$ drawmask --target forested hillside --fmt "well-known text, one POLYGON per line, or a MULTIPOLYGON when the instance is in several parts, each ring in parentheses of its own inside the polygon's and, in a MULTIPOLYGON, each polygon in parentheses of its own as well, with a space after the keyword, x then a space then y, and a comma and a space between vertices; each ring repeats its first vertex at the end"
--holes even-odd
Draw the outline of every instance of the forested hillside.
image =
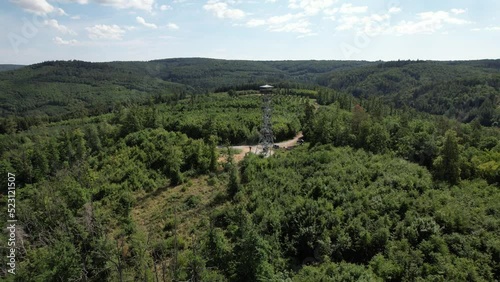
POLYGON ((356 97, 371 97, 375 96, 382 97, 387 102, 399 107, 406 105, 423 112, 451 117, 465 122, 469 122, 477 118, 482 125, 490 126, 494 124, 498 126, 500 119, 500 60, 488 61, 458 62, 442 62, 408 61, 388 62, 348 71, 336 72, 329 75, 327 79, 321 80, 322 84, 331 88, 349 93, 356 97))
POLYGON ((76 61, 70 62, 49 62, 28 66, 15 71, 0 72, 0 107, 2 116, 17 117, 26 117, 28 121, 17 121, 17 123, 38 123, 30 120, 36 118, 43 121, 50 121, 87 116, 109 112, 119 105, 138 103, 143 103, 152 99, 181 99, 193 89, 179 84, 167 82, 145 73, 139 68, 132 72, 117 68, 107 63, 91 63, 76 61))
POLYGON ((306 84, 310 86, 316 85, 316 79, 318 75, 334 71, 349 69, 372 64, 373 63, 358 61, 251 61, 229 60, 221 60, 197 58, 191 59, 171 59, 154 61, 150 62, 153 66, 159 70, 160 77, 165 80, 178 82, 182 83, 203 89, 213 90, 223 87, 236 87, 240 85, 261 85, 265 83, 291 82, 297 84, 306 84))
MULTIPOLYGON (((500 280, 500 132, 498 125, 498 61, 442 62, 376 62, 280 61, 269 62, 231 61, 205 59, 170 59, 147 62, 48 62, 0 73, 2 118, 0 136, 0 173, 5 179, 8 173, 15 174, 16 226, 16 275, 7 274, 8 257, 2 253, 0 278, 6 281, 493 281, 500 280), (277 143, 303 133, 305 142, 292 148, 277 148, 269 158, 249 153, 240 162, 233 156, 239 152, 232 145, 255 146, 262 121, 262 97, 255 88, 261 83, 274 83, 272 126, 277 143), (455 112, 443 112, 448 102, 455 106, 455 112)), ((4 179, 1 188, 0 206, 7 211, 8 188, 4 179)), ((2 232, 0 240, 7 243, 10 234, 2 232)), ((6 223, 6 211, 0 217, 6 223)))
POLYGON ((23 67, 23 65, 4 64, 0 64, 0 71, 5 71, 18 69, 23 67))
MULTIPOLYGON (((364 62, 298 61, 267 62, 249 61, 234 61, 195 58, 191 59, 173 59, 144 62, 126 62, 92 63, 80 61, 51 61, 33 65, 14 71, 0 72, 0 127, 15 127, 20 130, 45 122, 95 115, 111 112, 120 106, 127 106, 134 104, 154 103, 179 100, 191 95, 231 89, 256 89, 264 83, 285 83, 296 86, 306 84, 313 89, 316 75, 337 69, 345 69, 368 64, 364 62)), ((1 128, 0 132, 7 130, 1 128)))
POLYGON ((140 62, 125 62, 91 63, 79 61, 50 61, 0 73, 0 110, 1 124, 10 123, 21 129, 44 122, 107 113, 119 106, 137 103, 160 102, 183 99, 188 95, 219 91, 255 89, 265 83, 271 83, 283 89, 299 88, 313 90, 327 89, 358 98, 381 97, 383 102, 396 108, 407 106, 423 112, 447 116, 465 122, 470 122, 477 118, 484 126, 498 126, 500 115, 498 106, 500 102, 500 64, 498 60, 444 62, 422 61, 376 62, 344 61, 244 61, 195 58, 183 58, 140 62))

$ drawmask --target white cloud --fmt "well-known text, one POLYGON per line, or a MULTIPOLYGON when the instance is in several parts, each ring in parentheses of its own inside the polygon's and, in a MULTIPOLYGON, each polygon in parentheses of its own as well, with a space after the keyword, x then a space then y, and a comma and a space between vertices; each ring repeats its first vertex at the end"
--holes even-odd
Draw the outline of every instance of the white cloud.
POLYGON ((352 30, 356 30, 358 32, 362 32, 368 35, 374 35, 382 33, 389 27, 390 14, 374 14, 366 16, 353 16, 355 15, 342 16, 339 20, 339 25, 335 28, 340 31, 352 30))
POLYGON ((157 37, 160 39, 165 39, 167 40, 174 39, 177 37, 165 35, 161 35, 157 37))
POLYGON ((315 36, 319 35, 316 33, 310 33, 306 34, 302 34, 297 36, 298 39, 308 37, 315 36))
POLYGON ((251 19, 246 22, 245 26, 250 28, 255 27, 264 26, 268 26, 267 30, 275 32, 293 32, 297 33, 308 34, 312 32, 310 28, 310 22, 305 18, 305 14, 301 13, 293 14, 288 14, 277 16, 270 17, 267 19, 251 19))
POLYGON ((490 27, 478 28, 474 28, 470 30, 474 31, 500 31, 500 26, 488 26, 490 27))
POLYGON ((239 9, 230 8, 228 4, 229 3, 218 1, 220 0, 209 0, 203 7, 205 10, 210 12, 216 16, 217 17, 222 19, 226 18, 233 19, 235 20, 244 18, 247 14, 245 12, 239 9))
POLYGON ((407 35, 418 34, 431 34, 441 30, 447 25, 462 25, 469 24, 469 21, 459 18, 445 11, 433 11, 420 13, 416 15, 416 20, 410 21, 401 21, 395 25, 391 25, 391 16, 401 10, 398 8, 394 9, 390 8, 386 14, 375 14, 364 16, 348 15, 344 15, 338 19, 339 24, 335 29, 341 31, 355 30, 353 31, 364 33, 370 36, 382 34, 407 35))
MULTIPOLYGON (((154 4, 155 0, 64 0, 60 2, 69 2, 81 4, 87 4, 91 1, 101 5, 108 6, 119 9, 134 9, 145 10, 151 12, 154 4)), ((38 14, 45 15, 54 12, 60 15, 67 15, 61 8, 56 8, 52 5, 46 0, 10 0, 11 2, 20 7, 26 11, 38 14)))
POLYGON ((173 23, 168 23, 167 26, 168 29, 174 30, 178 30, 179 28, 179 26, 177 24, 173 23))
POLYGON ((300 9, 304 11, 307 15, 315 15, 321 11, 326 9, 332 6, 337 0, 289 0, 289 4, 288 7, 292 9, 300 9))
POLYGON ((325 15, 327 15, 331 16, 336 14, 339 10, 338 8, 330 8, 332 9, 327 9, 323 11, 325 15))
POLYGON ((150 11, 151 13, 155 0, 93 0, 98 3, 106 6, 110 6, 119 9, 137 9, 141 10, 150 11))
POLYGON ((270 17, 267 21, 268 23, 272 25, 281 24, 289 21, 296 18, 301 17, 301 15, 299 14, 287 14, 285 15, 280 16, 276 16, 270 17))
POLYGON ((435 32, 439 29, 443 27, 441 23, 432 23, 423 21, 415 22, 411 21, 407 22, 408 21, 403 21, 397 25, 393 28, 393 31, 397 34, 401 35, 408 34, 431 34, 435 32))
POLYGON ((44 21, 44 25, 48 26, 55 29, 64 34, 75 35, 76 35, 76 32, 65 26, 58 23, 58 21, 54 19, 49 19, 51 20, 46 20, 44 21))
POLYGON ((250 20, 246 23, 247 28, 248 27, 255 27, 262 26, 267 24, 267 21, 262 19, 252 19, 250 20))
POLYGON ((402 9, 398 7, 392 7, 387 11, 391 14, 395 14, 401 12, 402 9))
POLYGON ((58 45, 74 45, 78 43, 78 41, 73 39, 71 40, 63 40, 63 39, 59 37, 55 37, 54 39, 53 37, 53 42, 58 45))
POLYGON ((55 11, 55 7, 50 4, 45 0, 11 0, 12 3, 20 7, 25 11, 41 15, 45 15, 55 11))
POLYGON ((301 19, 299 20, 287 23, 286 24, 273 26, 273 25, 269 27, 269 30, 275 32, 291 32, 296 33, 309 34, 312 32, 310 28, 310 22, 305 19, 301 19))
POLYGON ((64 0, 59 2, 69 2, 81 4, 88 4, 89 2, 89 0, 64 0))
POLYGON ((68 14, 61 8, 55 8, 54 12, 58 15, 61 16, 68 16, 68 14))
POLYGON ((76 20, 77 20, 81 19, 80 15, 74 15, 76 16, 72 16, 71 19, 76 20))
POLYGON ((299 19, 304 17, 304 14, 289 14, 291 13, 279 16, 276 16, 270 17, 267 19, 250 19, 250 20, 246 22, 245 26, 250 27, 256 27, 266 25, 274 26, 275 29, 277 25, 281 25, 288 22, 292 20, 299 19))
POLYGON ((90 39, 95 39, 93 40, 99 39, 120 40, 121 40, 123 35, 125 31, 117 25, 106 25, 102 24, 104 25, 96 25, 92 27, 87 27, 86 30, 88 31, 88 35, 90 39))
POLYGON ((353 5, 349 3, 345 3, 340 7, 339 12, 343 14, 349 14, 362 13, 366 13, 368 9, 368 7, 366 6, 353 6, 353 5))
POLYGON ((149 28, 156 29, 158 28, 156 24, 151 23, 147 23, 144 18, 143 18, 139 16, 137 16, 136 19, 137 22, 142 25, 149 28))
POLYGON ((124 26, 123 28, 129 31, 137 30, 137 27, 135 26, 124 26))
POLYGON ((443 28, 445 24, 458 25, 462 25, 470 23, 469 21, 451 16, 450 13, 443 11, 433 11, 429 12, 425 12, 417 14, 417 21, 403 21, 401 22, 393 28, 393 32, 400 35, 407 34, 431 34, 443 28))
POLYGON ((432 12, 426 12, 417 14, 417 17, 423 21, 437 22, 441 22, 453 24, 465 24, 469 23, 468 21, 450 16, 451 15, 447 12, 441 11, 434 12, 430 11, 432 12))
POLYGON ((453 8, 455 9, 451 9, 451 12, 456 15, 465 13, 467 11, 464 9, 459 9, 453 8))
POLYGON ((347 17, 343 16, 339 21, 340 23, 336 28, 336 30, 342 31, 346 30, 350 30, 354 28, 361 20, 362 19, 356 16, 351 16, 347 17))
POLYGON ((167 5, 161 5, 160 8, 161 11, 171 10, 173 8, 171 6, 167 5))

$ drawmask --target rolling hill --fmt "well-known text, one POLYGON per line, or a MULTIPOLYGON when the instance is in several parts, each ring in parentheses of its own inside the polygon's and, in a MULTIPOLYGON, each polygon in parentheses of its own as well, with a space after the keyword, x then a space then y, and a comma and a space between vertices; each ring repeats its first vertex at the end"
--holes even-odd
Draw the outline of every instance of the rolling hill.
POLYGON ((7 64, 0 64, 0 71, 6 71, 18 69, 24 67, 24 65, 7 64))
POLYGON ((385 103, 398 107, 408 106, 427 113, 442 115, 468 122, 477 118, 485 126, 497 125, 499 121, 500 81, 500 60, 462 61, 405 61, 383 62, 349 61, 253 61, 198 58, 180 58, 138 62, 120 62, 92 63, 80 61, 49 61, 14 70, 0 72, 0 116, 44 116, 53 117, 68 116, 75 117, 76 113, 105 113, 120 105, 137 102, 177 100, 189 94, 197 94, 232 89, 255 89, 259 84, 270 83, 283 87, 317 89, 329 88, 359 98, 378 97, 385 103))

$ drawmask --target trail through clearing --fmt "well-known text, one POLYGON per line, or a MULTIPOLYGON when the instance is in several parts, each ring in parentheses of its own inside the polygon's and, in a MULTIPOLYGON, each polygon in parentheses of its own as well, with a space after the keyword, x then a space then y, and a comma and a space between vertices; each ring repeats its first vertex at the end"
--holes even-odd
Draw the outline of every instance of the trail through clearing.
MULTIPOLYGON (((246 154, 250 152, 250 147, 253 153, 257 153, 258 147, 257 145, 240 145, 238 146, 231 146, 232 149, 236 149, 241 151, 239 153, 234 155, 233 157, 236 162, 240 162, 244 157, 246 154)), ((303 136, 302 132, 300 132, 292 139, 288 140, 277 143, 274 144, 277 145, 281 148, 285 148, 295 146, 300 138, 304 137, 303 136)), ((221 161, 225 160, 225 157, 222 157, 218 159, 221 161)), ((219 147, 222 148, 224 147, 219 147)))

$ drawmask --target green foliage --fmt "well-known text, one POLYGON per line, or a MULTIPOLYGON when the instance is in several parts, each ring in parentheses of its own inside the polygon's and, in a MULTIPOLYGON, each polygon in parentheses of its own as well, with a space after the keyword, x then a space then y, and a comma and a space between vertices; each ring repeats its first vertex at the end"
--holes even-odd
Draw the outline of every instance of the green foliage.
POLYGON ((234 272, 231 277, 234 281, 264 281, 272 277, 273 273, 272 265, 269 262, 269 257, 270 247, 265 240, 262 239, 257 232, 255 227, 246 214, 242 214, 240 217, 240 226, 238 226, 238 240, 234 247, 232 255, 234 258, 234 272))
MULTIPOLYGON (((487 126, 498 125, 500 114, 497 106, 499 94, 498 89, 500 78, 498 71, 498 60, 484 60, 482 61, 456 62, 408 61, 389 62, 355 68, 346 71, 330 73, 327 85, 339 92, 346 92, 358 98, 365 99, 376 97, 381 98, 384 103, 398 108, 408 106, 427 113, 443 115, 468 122, 477 118, 481 124, 487 126)), ((343 100, 336 94, 329 94, 321 100, 329 103, 343 100)))
POLYGON ((228 241, 223 232, 220 228, 213 228, 211 227, 207 235, 206 241, 203 249, 204 255, 207 259, 207 267, 216 267, 219 271, 223 271, 225 273, 229 273, 229 264, 231 257, 231 247, 228 241))
POLYGON ((385 153, 388 148, 389 143, 390 139, 390 136, 387 130, 384 126, 379 123, 375 123, 369 130, 369 134, 366 138, 366 142, 369 144, 368 147, 369 150, 374 153, 385 153))
POLYGON ((366 282, 370 281, 384 281, 375 275, 370 270, 363 266, 343 262, 339 263, 334 263, 328 262, 315 267, 307 266, 303 267, 292 280, 297 282, 316 281, 338 281, 347 282, 362 281, 366 282))
MULTIPOLYGON (((193 102, 183 101, 174 106, 161 107, 158 114, 164 128, 170 131, 179 131, 194 139, 203 139, 208 143, 214 142, 221 144, 228 142, 234 145, 239 144, 255 144, 258 140, 258 131, 262 122, 261 98, 257 96, 243 96, 231 99, 222 94, 203 97, 194 96, 193 102), (209 138, 218 138, 212 140, 209 138)), ((303 100, 295 97, 286 97, 276 96, 273 101, 273 111, 272 126, 277 141, 293 138, 301 128, 300 118, 303 110, 303 100)))
POLYGON ((478 172, 479 175, 491 183, 500 183, 500 151, 491 150, 489 151, 485 151, 476 155, 472 157, 472 162, 478 172))
POLYGON ((434 162, 434 166, 436 167, 436 173, 439 178, 447 181, 451 184, 457 184, 460 180, 460 160, 459 147, 456 135, 456 132, 450 130, 446 132, 445 137, 444 143, 439 155, 434 162))
MULTIPOLYGON (((90 63, 78 61, 56 61, 33 65, 13 71, 0 72, 0 84, 3 90, 1 97, 4 102, 0 105, 0 116, 19 114, 23 116, 36 115, 46 120, 66 118, 71 117, 75 118, 83 117, 91 113, 98 114, 107 113, 118 105, 133 102, 145 103, 154 98, 166 100, 174 100, 193 89, 190 87, 157 79, 147 63, 138 63, 136 68, 126 69, 121 63, 90 63)), ((19 128, 23 120, 19 117, 15 117, 19 128)), ((32 121, 28 123, 35 126, 36 122, 32 121)))
POLYGON ((471 179, 477 177, 486 179, 491 183, 498 183, 498 170, 497 159, 498 145, 496 141, 500 137, 498 129, 481 127, 478 123, 468 125, 453 123, 442 118, 418 117, 411 118, 406 112, 393 115, 376 117, 372 114, 367 112, 360 105, 356 105, 351 112, 340 109, 337 104, 319 108, 314 114, 309 114, 310 120, 304 121, 305 127, 303 131, 306 140, 310 141, 312 146, 319 144, 332 144, 336 146, 348 146, 356 148, 362 148, 373 153, 380 154, 388 153, 422 165, 432 171, 436 178, 455 184, 461 179, 471 179))
POLYGON ((40 281, 66 281, 79 279, 82 275, 80 265, 79 256, 75 246, 68 241, 60 241, 55 243, 50 247, 42 247, 29 254, 25 261, 18 266, 19 271, 16 275, 15 281, 27 281, 31 280, 40 281))
POLYGON ((9 71, 17 69, 24 67, 23 65, 4 64, 0 64, 0 71, 9 71))
MULTIPOLYGON (((0 115, 9 116, 0 120, 0 173, 15 172, 19 240, 18 273, 14 281, 153 281, 160 280, 200 281, 498 281, 500 253, 499 132, 497 126, 498 83, 496 61, 456 62, 399 62, 379 63, 349 62, 258 62, 197 59, 173 59, 161 61, 124 63, 49 62, 1 73, 0 115), (275 84, 272 125, 277 141, 289 139, 302 129, 306 143, 291 150, 277 150, 267 159, 249 153, 240 163, 230 155, 224 170, 220 169, 218 144, 255 144, 261 122, 261 98, 254 89, 262 82, 275 84), (448 116, 437 117, 418 112, 408 107, 448 116), (231 93, 208 94, 214 88, 231 93)), ((6 196, 0 203, 6 207, 6 196)), ((5 232, 0 239, 7 242, 5 232)))
MULTIPOLYGON (((223 92, 230 89, 239 90, 258 89, 258 86, 268 82, 280 85, 286 80, 306 84, 314 83, 317 76, 338 69, 344 69, 369 64, 365 62, 289 61, 263 62, 218 60, 198 58, 188 58, 184 59, 172 59, 143 62, 123 62, 93 63, 78 61, 50 61, 17 69, 4 66, 12 71, 0 72, 0 86, 3 90, 0 98, 5 102, 0 103, 0 116, 8 117, 17 124, 17 128, 23 130, 44 121, 83 117, 89 114, 100 114, 109 112, 121 106, 132 103, 167 102, 176 102, 195 92, 195 88, 200 92, 218 90, 223 92), (29 116, 37 115, 40 120, 32 120, 29 116)), ((2 119, 0 132, 10 131, 2 119)), ((282 87, 291 87, 287 83, 282 87)))
MULTIPOLYGON (((292 269, 301 268, 297 274, 287 276, 299 281, 322 280, 329 281, 412 281, 416 279, 460 280, 464 277, 479 280, 488 280, 495 275, 496 263, 487 257, 496 256, 494 247, 484 253, 487 248, 480 242, 487 242, 498 230, 496 212, 500 195, 496 187, 487 185, 484 181, 464 181, 450 190, 436 189, 430 173, 423 167, 386 155, 373 155, 360 150, 327 146, 316 146, 310 149, 302 147, 264 159, 253 156, 246 157, 241 166, 243 184, 236 203, 222 214, 217 216, 220 226, 227 230, 227 243, 234 242, 232 253, 240 253, 249 239, 252 243, 253 261, 243 262, 251 269, 256 269, 257 277, 271 277, 292 269), (461 243, 453 243, 449 239, 473 240, 474 236, 482 237, 467 245, 467 249, 461 249, 461 243), (481 235, 471 235, 478 229, 483 230, 481 235), (465 260, 469 267, 460 269, 465 260)), ((231 273, 236 280, 241 279, 237 266, 231 273)), ((236 266, 242 260, 237 256, 231 260, 236 266)), ((246 276, 254 277, 254 272, 245 272, 246 276)))
POLYGON ((240 181, 238 173, 238 170, 234 164, 231 164, 229 170, 229 178, 228 189, 227 189, 229 197, 234 197, 240 189, 240 181))
POLYGON ((185 200, 186 207, 187 206, 189 208, 194 208, 198 206, 201 200, 199 196, 191 195, 185 200))

